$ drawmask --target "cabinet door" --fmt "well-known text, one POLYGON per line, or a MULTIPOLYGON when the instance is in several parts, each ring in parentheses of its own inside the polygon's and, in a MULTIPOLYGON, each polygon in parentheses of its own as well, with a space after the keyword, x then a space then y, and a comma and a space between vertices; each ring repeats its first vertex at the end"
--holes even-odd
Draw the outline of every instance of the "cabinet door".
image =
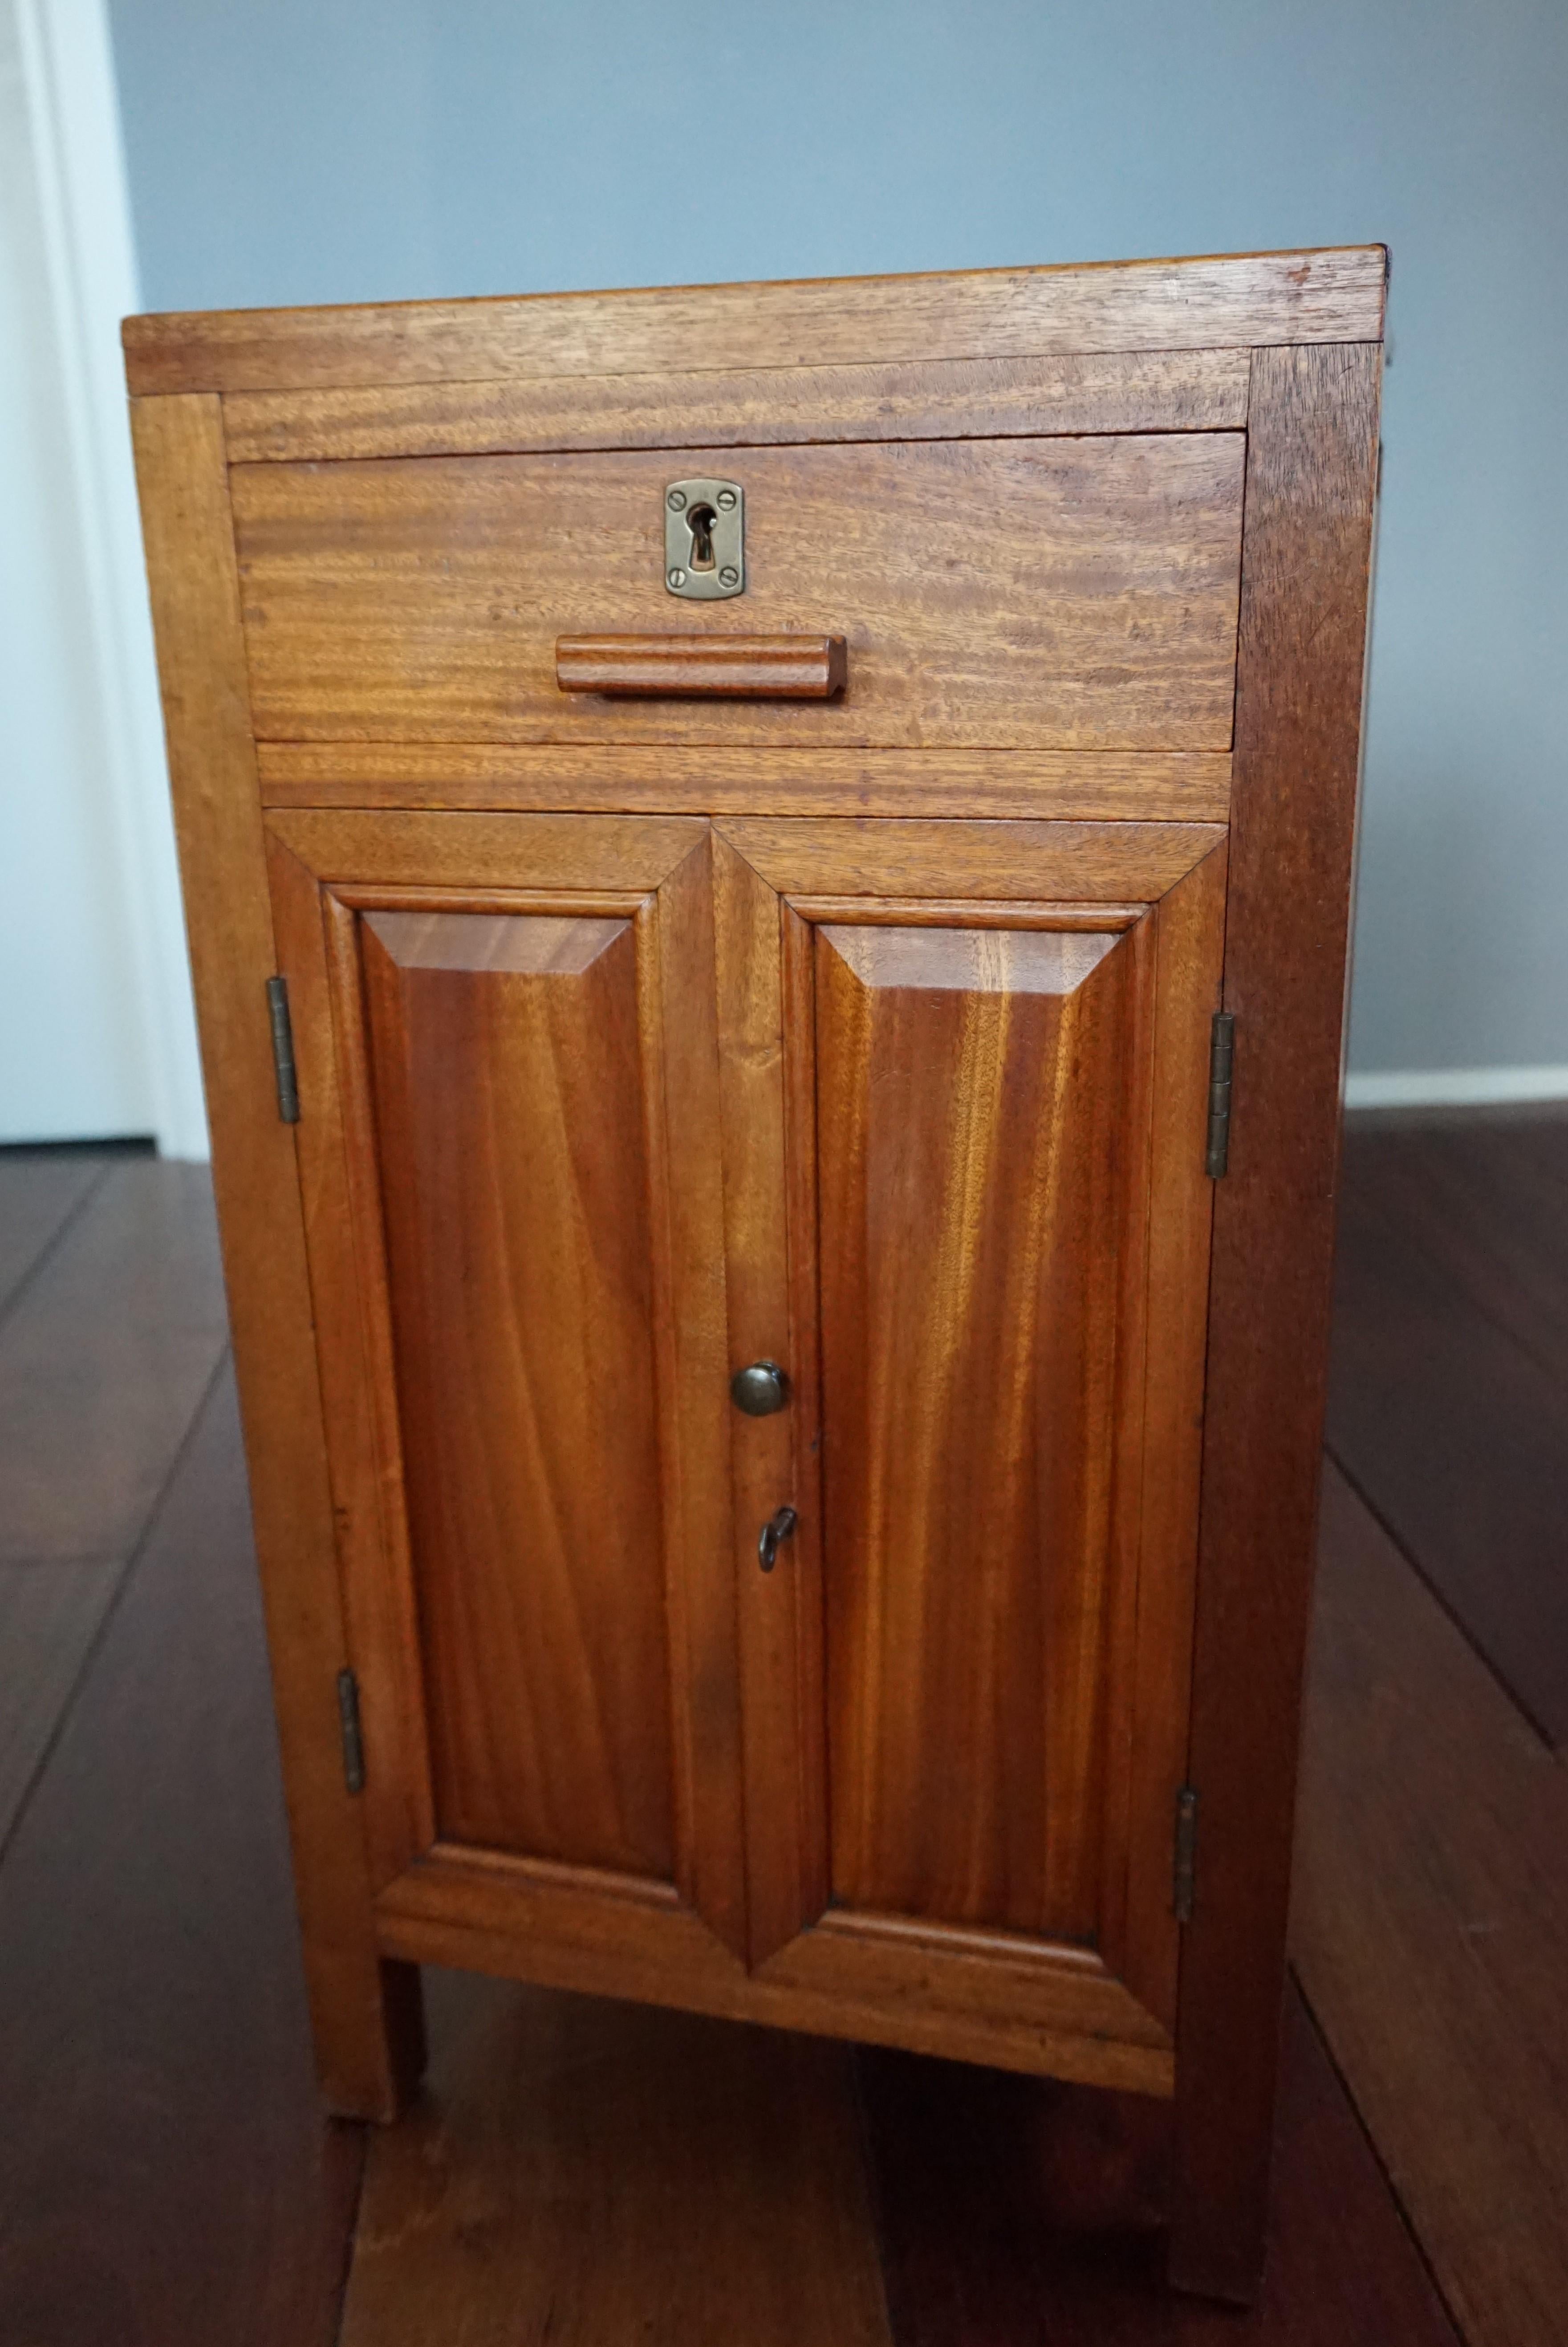
POLYGON ((1061 2017, 1114 2034, 1163 2034, 1174 2014, 1172 1824, 1184 1771, 1209 1216, 1204 1163, 1209 1030, 1219 983, 1224 858, 1219 835, 1193 826, 729 823, 718 846, 721 992, 733 1255, 752 1271, 732 1284, 733 1353, 772 1352, 795 1384, 788 1412, 733 1427, 742 1552, 772 1506, 789 1501, 801 1519, 774 1573, 743 1581, 753 1952, 772 1976, 840 1993, 1015 2002, 1030 1976, 1071 1985, 1061 2017))
POLYGON ((744 1942, 740 1758, 726 1418, 723 1244, 708 832, 701 822, 544 816, 280 816, 269 842, 277 927, 292 999, 302 1103, 299 1139, 334 1487, 368 1757, 367 1803, 381 1885, 427 1880, 448 1906, 498 1884, 532 1892, 541 1932, 579 1942, 607 1901, 628 1933, 702 1924, 724 1943, 744 1942))

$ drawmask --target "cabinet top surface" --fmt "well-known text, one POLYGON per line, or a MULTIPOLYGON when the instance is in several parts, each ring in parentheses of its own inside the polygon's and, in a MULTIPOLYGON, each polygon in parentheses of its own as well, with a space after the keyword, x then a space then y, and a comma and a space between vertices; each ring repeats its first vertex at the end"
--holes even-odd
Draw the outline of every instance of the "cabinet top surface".
POLYGON ((1372 245, 1259 254, 919 274, 309 308, 147 315, 126 320, 122 333, 132 394, 225 393, 528 378, 881 364, 1133 351, 1380 341, 1388 272, 1387 249, 1372 245))

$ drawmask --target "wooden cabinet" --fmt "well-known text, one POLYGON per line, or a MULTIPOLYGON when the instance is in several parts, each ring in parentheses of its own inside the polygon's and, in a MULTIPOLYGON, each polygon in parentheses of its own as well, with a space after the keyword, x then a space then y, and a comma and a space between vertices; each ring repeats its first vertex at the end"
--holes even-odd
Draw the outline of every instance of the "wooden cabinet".
POLYGON ((1300 1665, 1316 1487, 1383 279, 1378 251, 828 285, 130 322, 127 346, 235 1332, 321 2070, 333 2108, 390 2117, 418 2065, 417 1963, 446 1963, 917 2047, 1176 2098, 1175 2277, 1242 2296, 1261 2256, 1300 1665), (682 600, 665 532, 691 477, 733 482, 745 573, 728 600, 682 600), (576 692, 559 638, 610 637, 608 691, 576 692), (1236 1104, 1226 1166, 1214 1045, 1234 1040, 1236 1104), (845 641, 805 701, 792 643, 845 641), (669 693, 672 635, 698 640, 669 693))

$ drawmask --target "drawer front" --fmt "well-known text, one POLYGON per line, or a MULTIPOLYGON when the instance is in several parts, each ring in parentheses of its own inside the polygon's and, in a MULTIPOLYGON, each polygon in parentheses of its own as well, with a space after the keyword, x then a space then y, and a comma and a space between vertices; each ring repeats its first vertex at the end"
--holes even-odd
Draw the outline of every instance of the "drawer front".
POLYGON ((263 741, 776 743, 1038 749, 1225 750, 1231 742, 1238 595, 1244 436, 1222 433, 236 466, 231 474, 255 726, 263 741), (554 648, 561 634, 842 632, 848 644, 847 690, 822 703, 616 698, 559 690, 554 648), (745 593, 717 604, 679 599, 664 586, 664 485, 711 473, 742 483, 746 523, 745 593))

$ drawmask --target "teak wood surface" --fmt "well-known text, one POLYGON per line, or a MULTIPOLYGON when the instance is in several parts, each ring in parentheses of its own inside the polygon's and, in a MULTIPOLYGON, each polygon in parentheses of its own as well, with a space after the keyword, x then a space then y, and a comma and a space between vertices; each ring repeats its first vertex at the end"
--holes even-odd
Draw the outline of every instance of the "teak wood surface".
POLYGON ((564 637, 557 640, 556 677, 561 690, 633 696, 690 697, 706 693, 722 699, 827 700, 844 690, 847 671, 845 641, 835 635, 645 634, 564 637))
POLYGON ((390 2116, 423 2061, 416 1980, 407 1967, 378 1962, 363 1823, 345 1785, 330 1689, 347 1661, 302 1213, 292 1132, 279 1119, 267 1039, 256 1013, 277 962, 269 906, 219 401, 201 396, 161 400, 134 410, 133 427, 225 1263, 293 1842, 307 1974, 327 2096, 336 2109, 390 2116))
POLYGON ((750 372, 700 372, 231 395, 225 404, 231 462, 503 454, 601 447, 747 446, 808 443, 1245 428, 1249 353, 1221 349, 931 361, 913 364, 767 366, 750 372))
POLYGON ((1302 1672, 1308 1616, 1327 1360, 1351 882, 1377 470, 1380 347, 1259 351, 1254 354, 1224 999, 1237 1020, 1229 1172, 1215 1194, 1191 1767, 1198 1791, 1202 1892, 1184 1954, 1175 2272, 1225 2295, 1246 2291, 1261 2260, 1266 2210, 1267 2141, 1278 2072, 1278 1980, 1284 1963, 1302 1672))
MULTIPOLYGON (((392 1450, 343 1522, 352 1616, 361 1626, 367 1728, 384 1760, 366 1794, 389 1913, 405 1913, 398 1868, 438 1839, 416 1871, 452 1907, 476 1852, 519 1935, 513 1963, 552 1979, 545 1943, 559 1934, 568 1978, 593 1961, 607 1901, 616 1945, 600 1983, 744 2012, 744 1991, 687 1920, 693 1905, 726 1942, 728 1909, 697 1898, 703 1843, 672 1869, 673 1826, 616 1841, 629 1790, 655 1802, 667 1738, 651 1712, 681 1676, 658 1676, 631 1561, 661 1516, 651 1465, 628 1497, 651 1329, 697 1330, 701 1306, 659 1307, 658 1250, 638 1224, 645 1180, 638 1127, 660 1122, 636 1076, 620 1084, 629 1132, 604 1108, 616 1038, 638 1024, 635 931, 704 855, 706 826, 686 821, 360 815, 272 818, 280 959, 302 1015, 296 1040, 308 1194, 325 1194, 343 1132, 380 1131, 380 1171, 358 1143, 340 1213, 313 1218, 312 1260, 324 1317, 366 1258, 365 1290, 391 1300, 337 1414, 347 1494, 363 1425, 386 1424, 392 1450), (578 961, 620 985, 589 1013, 570 1010, 560 990, 578 961), (423 1644, 431 1748, 420 1743, 410 1640, 423 1644), (380 1550, 360 1525, 404 1485, 407 1496, 380 1550), (592 1321, 600 1391, 577 1368, 592 1321), (661 1985, 627 1970, 641 1936, 661 1985), (590 1557, 618 1560, 596 1601, 590 1557), (413 1040, 416 986, 432 1040, 413 1040), (516 981, 538 979, 529 1013, 516 981)), ((1133 1629, 1139 1473, 1152 1494, 1193 1485, 1178 1463, 1196 1413, 1197 1375, 1146 1452, 1140 1358, 1146 1235, 1102 1252, 1100 1342, 1129 1390, 1116 1437, 1118 1605, 1102 1565, 1088 1583, 1089 1656, 1040 1655, 1005 1697, 1026 1740, 1053 1718, 1040 1779, 1055 1840, 1075 1841, 1083 1911, 1020 1916, 946 1890, 923 1902, 834 1885, 815 1751, 843 1749, 854 1720, 824 1680, 802 1595, 819 1512, 810 1502, 793 1569, 764 1583, 752 1560, 756 1522, 799 1485, 805 1461, 775 1461, 775 1489, 752 1482, 759 1428, 733 1430, 751 1879, 757 1897, 794 1862, 796 1887, 773 1924, 753 1912, 750 1946, 777 1998, 804 1994, 815 2025, 871 2035, 870 1986, 942 2005, 944 1977, 977 2008, 963 2042, 1014 2062, 1036 2060, 1007 2028, 1024 1977, 1040 1974, 1053 2034, 1077 2024, 1090 2044, 1052 2062, 1168 2092, 1175 1952, 1160 1866, 1127 1880, 1129 1847, 1157 1840, 1181 1771, 1184 1689, 1133 1629), (1123 1683, 1106 1706, 1089 1685, 1082 1721, 1055 1720, 1058 1694, 1110 1639, 1123 1683), (796 1706, 769 1747, 762 1724, 789 1686, 796 1706), (913 1933, 878 1922, 887 1905, 908 1908, 913 1933), (794 1947, 835 1897, 832 1929, 794 1947), (794 1622, 781 1648, 768 1618, 781 1604, 794 1622)), ((721 830, 712 850, 758 901, 777 957, 782 899, 733 843, 755 848, 780 887, 828 877, 872 895, 788 897, 789 920, 880 951, 959 955, 942 1000, 949 1028, 1007 1034, 1031 998, 1030 966, 1123 950, 1137 962, 1135 1076, 1118 1136, 1135 1222, 1149 1191, 1176 1253, 1151 1257, 1155 1361, 1182 1320, 1201 1324, 1207 1186, 1198 1180, 1207 1014, 1217 996, 1223 832, 1166 826, 1156 867, 1126 826, 826 825, 721 830), (1000 891, 1034 874, 1068 883, 1069 902, 903 896, 970 876, 1000 891)), ((807 1227, 845 1228, 753 1107, 703 1147, 701 1117, 682 1118, 671 1204, 722 1156, 727 1184, 803 1197, 807 1227)), ((998 1171, 1017 1150, 1081 1194, 1110 1097, 1081 1078, 1057 1104, 1049 1133, 997 1127, 998 1171)), ((705 1604, 713 1641, 688 1675, 708 1708, 686 1736, 720 1806, 740 1801, 739 1761, 725 1762, 710 1690, 733 1678, 718 1589, 705 1604)), ((759 1047, 811 1094, 815 1028, 774 994, 759 1047)), ((781 1281, 805 1258, 799 1212, 774 1208, 775 1272, 755 1231, 729 1250, 739 1275, 781 1281)), ((1049 1412, 1073 1351, 1069 1330, 1056 1361, 1020 1358, 1013 1408, 1049 1412)), ((815 1296, 800 1296, 794 1317, 748 1339, 800 1365, 815 1358, 815 1296)), ((931 1291, 931 1328, 967 1316, 979 1359, 1000 1297, 966 1298, 962 1284, 931 1291)), ((932 1132, 979 1116, 1001 1064, 931 1098, 932 1132)), ((641 1022, 670 1066, 702 1045, 702 1001, 662 1030, 654 998, 641 1022)), ((724 1553, 712 1532, 667 1542, 666 1586, 673 1603, 699 1557, 724 1553)), ((655 1376, 665 1396, 723 1391, 724 1366, 655 1376)), ((890 1798, 913 1817, 926 1800, 917 1778, 891 1753, 890 1798)), ((1062 1464, 1101 1430, 1083 1412, 1063 1417, 1062 1464)), ((992 1177, 973 1196, 993 1219, 1020 1193, 992 1177)), ((999 1220, 989 1242, 992 1291, 1009 1242, 999 1220)), ((876 1121, 878 1146, 899 1152, 903 1129, 876 1121)), ((738 972, 720 985, 726 1013, 746 989, 738 972)), ((1071 1286, 1072 1249, 1060 1237, 1053 1255, 1071 1286)), ((924 1536, 940 1585, 943 1534, 924 1536)), ((935 1715, 934 1747, 964 1729, 935 1715)))
POLYGON ((661 750, 622 745, 611 762, 591 747, 377 743, 370 744, 257 744, 262 799, 267 807, 559 810, 907 816, 1225 822, 1229 812, 1229 753, 1016 753, 1002 761, 983 752, 749 750, 742 761, 709 753, 691 771, 661 750))
POLYGON ((697 609, 667 591, 663 569, 664 483, 704 466, 702 449, 237 466, 231 473, 255 732, 261 740, 628 743, 1224 751, 1231 739, 1244 436, 1233 432, 755 448, 745 453, 746 588, 706 629, 714 644, 744 623, 752 634, 842 634, 847 642, 847 689, 807 709, 753 693, 723 702, 562 691, 558 637, 685 633, 697 609))
POLYGON ((1148 353, 1381 340, 1387 272, 1381 246, 1211 258, 481 300, 141 317, 125 323, 128 377, 132 394, 357 388, 403 384, 470 384, 502 378, 588 378, 692 368, 694 353, 709 354, 718 369, 933 362, 1042 354, 1148 353))
POLYGON ((1261 2252, 1322 1385, 1385 260, 1377 249, 1178 263, 128 323, 126 340, 231 1296, 322 2075, 335 2108, 390 2116, 419 2060, 414 1965, 445 1962, 1176 2096, 1174 2277, 1245 2297, 1261 2252), (817 704, 562 692, 554 668, 561 634, 723 632, 843 634, 849 688, 817 704), (717 453, 747 487, 747 587, 741 611, 676 604, 663 587, 660 485, 717 453), (1237 1018, 1231 1174, 1202 1174, 1209 1018, 1221 999, 1237 1018), (274 970, 290 982, 302 1120, 278 1121, 262 992, 274 970), (794 1394, 778 1419, 743 1420, 727 1399, 729 1369, 755 1357, 788 1362, 794 1394), (1184 1930, 1170 1896, 1174 1792, 1198 1792, 1198 1902, 1184 1930), (362 1797, 343 1788, 334 1687, 345 1663, 358 1675, 369 1768, 362 1797), (757 1525, 788 1499, 799 1520, 774 1573, 757 1571, 757 1525))

